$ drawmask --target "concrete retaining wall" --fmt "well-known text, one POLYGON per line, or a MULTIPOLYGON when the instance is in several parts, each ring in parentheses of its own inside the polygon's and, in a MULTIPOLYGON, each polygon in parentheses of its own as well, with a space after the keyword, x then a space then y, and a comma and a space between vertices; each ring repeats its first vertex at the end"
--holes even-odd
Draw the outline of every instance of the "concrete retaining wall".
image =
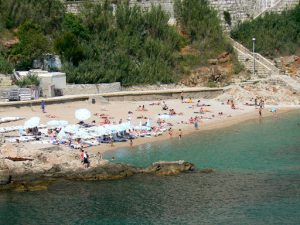
POLYGON ((114 82, 116 83, 112 83, 92 84, 68 84, 66 88, 63 89, 63 95, 77 95, 94 94, 98 94, 112 92, 117 92, 121 91, 121 84, 118 82, 114 82))
MULTIPOLYGON (((117 95, 111 94, 103 95, 103 97, 109 101, 154 101, 170 99, 178 99, 180 98, 181 90, 167 90, 165 91, 157 91, 135 92, 124 92, 124 94, 121 92, 115 94, 117 95)), ((185 89, 184 92, 184 96, 186 97, 211 99, 216 97, 224 92, 224 89, 220 88, 221 89, 215 88, 217 89, 185 89)))
POLYGON ((48 104, 56 104, 68 102, 81 101, 85 101, 93 99, 96 99, 96 105, 100 100, 100 102, 107 101, 105 102, 114 101, 154 101, 168 99, 179 99, 180 97, 181 91, 183 91, 185 97, 200 98, 204 98, 208 99, 210 98, 214 98, 223 93, 227 89, 223 88, 187 88, 185 89, 153 91, 145 91, 125 92, 105 93, 101 94, 89 95, 65 96, 52 98, 35 100, 30 101, 14 102, 0 102, 0 107, 22 107, 26 106, 30 107, 32 105, 38 105, 42 102, 40 101, 44 100, 48 106, 48 104))

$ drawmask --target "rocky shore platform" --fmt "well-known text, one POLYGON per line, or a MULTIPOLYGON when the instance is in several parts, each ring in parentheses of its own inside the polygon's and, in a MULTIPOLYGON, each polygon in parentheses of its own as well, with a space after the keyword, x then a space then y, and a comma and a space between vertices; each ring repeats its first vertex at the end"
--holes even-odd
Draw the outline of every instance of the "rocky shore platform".
MULTIPOLYGON (((148 167, 144 168, 137 167, 130 165, 110 162, 107 160, 100 160, 91 158, 91 166, 85 169, 78 159, 78 155, 73 152, 65 152, 61 147, 55 147, 53 148, 35 150, 31 150, 29 155, 22 154, 22 157, 5 157, 0 159, 0 191, 8 190, 19 191, 27 191, 44 190, 53 182, 64 180, 78 180, 82 181, 99 180, 107 180, 120 179, 139 174, 149 174, 158 176, 175 175, 180 173, 194 171, 195 169, 193 164, 185 161, 174 161, 170 162, 164 161, 154 163, 148 167)), ((10 155, 12 151, 10 148, 10 155)))

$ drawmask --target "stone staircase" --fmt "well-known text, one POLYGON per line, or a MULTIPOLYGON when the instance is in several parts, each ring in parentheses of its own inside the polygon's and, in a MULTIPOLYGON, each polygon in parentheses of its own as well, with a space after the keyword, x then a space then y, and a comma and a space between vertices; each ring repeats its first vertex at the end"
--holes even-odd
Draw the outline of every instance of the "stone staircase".
POLYGON ((288 87, 295 92, 300 93, 300 83, 295 79, 287 75, 272 75, 268 80, 268 81, 276 84, 280 83, 280 84, 288 87))
POLYGON ((251 79, 258 79, 270 77, 272 75, 276 75, 280 74, 280 72, 278 68, 274 65, 275 64, 258 53, 255 53, 255 74, 253 74, 253 59, 254 61, 253 53, 251 52, 245 47, 239 43, 232 39, 230 39, 235 50, 237 54, 239 60, 251 74, 252 74, 251 79))
POLYGON ((232 39, 230 39, 237 54, 239 60, 252 75, 250 80, 262 81, 264 80, 274 84, 279 84, 288 87, 296 93, 300 93, 300 82, 296 79, 295 79, 290 76, 283 74, 280 69, 276 67, 274 63, 257 53, 255 53, 255 64, 256 72, 253 77, 253 53, 251 52, 245 47, 239 43, 232 39))

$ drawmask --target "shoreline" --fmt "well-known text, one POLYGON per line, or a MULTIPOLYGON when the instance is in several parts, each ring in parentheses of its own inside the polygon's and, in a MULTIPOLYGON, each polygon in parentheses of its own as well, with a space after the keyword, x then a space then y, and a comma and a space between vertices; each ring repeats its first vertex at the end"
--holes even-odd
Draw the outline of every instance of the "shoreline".
MULTIPOLYGON (((230 127, 249 121, 257 119, 258 120, 260 119, 257 110, 249 112, 233 117, 229 117, 225 119, 209 122, 204 125, 201 122, 199 129, 191 128, 192 125, 181 128, 183 133, 183 138, 187 135, 191 135, 193 134, 205 132, 217 129, 222 129, 230 127)), ((133 147, 128 142, 122 143, 114 143, 113 147, 108 144, 103 145, 99 146, 89 148, 89 152, 94 154, 98 152, 104 153, 112 151, 116 151, 121 148, 130 148, 133 150, 137 147, 148 143, 152 143, 170 140, 174 140, 175 138, 179 138, 178 136, 179 132, 175 132, 171 138, 168 133, 163 133, 161 136, 148 138, 144 137, 145 138, 139 138, 134 140, 133 147)), ((277 112, 277 117, 293 111, 299 111, 300 108, 296 108, 284 107, 286 108, 281 108, 279 112, 277 112)), ((272 112, 268 110, 263 113, 262 119, 269 118, 273 116, 272 112)))

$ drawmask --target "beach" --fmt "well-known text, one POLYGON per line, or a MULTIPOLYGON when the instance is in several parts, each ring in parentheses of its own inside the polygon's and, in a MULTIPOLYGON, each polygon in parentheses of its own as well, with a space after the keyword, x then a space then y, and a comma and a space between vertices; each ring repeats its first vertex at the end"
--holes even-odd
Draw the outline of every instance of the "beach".
MULTIPOLYGON (((215 99, 185 99, 186 103, 182 103, 181 99, 171 99, 163 101, 119 101, 105 102, 93 104, 89 101, 74 102, 68 103, 46 105, 45 113, 43 113, 40 106, 36 106, 15 108, 3 108, 0 112, 0 117, 22 117, 24 120, 1 124, 1 127, 14 126, 23 125, 25 121, 32 117, 40 117, 42 125, 52 120, 66 120, 71 124, 75 124, 79 122, 75 117, 75 110, 83 108, 88 109, 92 115, 85 123, 90 124, 94 121, 96 126, 100 126, 101 121, 103 121, 102 115, 105 115, 105 119, 109 120, 110 124, 118 124, 122 122, 130 121, 132 127, 137 127, 150 121, 151 128, 157 126, 157 121, 161 115, 169 115, 170 109, 174 109, 175 115, 163 119, 166 125, 165 132, 158 136, 142 137, 133 140, 132 146, 140 145, 144 143, 165 140, 172 138, 179 138, 180 129, 183 137, 193 132, 198 132, 226 127, 248 120, 256 118, 259 119, 258 107, 251 105, 247 105, 240 103, 235 103, 235 109, 232 109, 231 105, 215 99), (198 117, 198 127, 196 130, 194 122, 189 121, 192 117, 194 119, 198 117), (162 110, 163 104, 167 105, 168 110, 162 110), (167 130, 171 128, 172 134, 167 130)), ((108 144, 102 144, 87 148, 87 151, 93 154, 110 150, 132 145, 128 142, 108 144)), ((30 150, 52 146, 48 144, 29 143, 22 143, 23 147, 30 150)), ((268 116, 275 116, 269 111, 273 106, 266 105, 262 112, 262 118, 268 116)), ((276 106, 277 110, 276 114, 291 110, 291 108, 276 106)), ((2 148, 12 144, 6 143, 2 148)), ((72 149, 65 147, 66 151, 72 149)), ((18 135, 16 131, 12 135, 18 135)), ((11 135, 7 132, 6 136, 11 135)))

